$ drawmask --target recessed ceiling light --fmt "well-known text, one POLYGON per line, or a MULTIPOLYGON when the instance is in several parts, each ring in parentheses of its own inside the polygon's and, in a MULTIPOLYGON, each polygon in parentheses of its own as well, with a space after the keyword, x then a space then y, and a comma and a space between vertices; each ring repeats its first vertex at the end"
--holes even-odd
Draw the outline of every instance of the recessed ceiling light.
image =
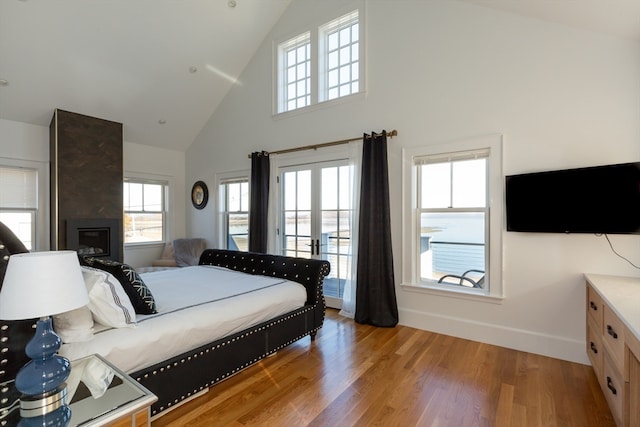
POLYGON ((236 0, 229 0, 228 3, 228 7, 231 8, 235 8, 237 4, 236 0))
POLYGON ((191 66, 190 68, 189 66, 189 72, 192 73, 196 73, 198 70, 199 69, 195 66, 191 66))
POLYGON ((162 119, 158 120, 158 123, 162 125, 163 125, 167 122, 166 121, 165 119, 162 119))
POLYGON ((0 86, 8 86, 9 84, 8 80, 4 79, 0 79, 0 86))

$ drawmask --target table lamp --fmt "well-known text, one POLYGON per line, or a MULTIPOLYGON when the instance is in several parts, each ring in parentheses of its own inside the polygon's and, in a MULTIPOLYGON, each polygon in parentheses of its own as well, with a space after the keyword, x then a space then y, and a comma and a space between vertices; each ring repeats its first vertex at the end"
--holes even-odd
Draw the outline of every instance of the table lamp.
POLYGON ((53 416, 55 412, 64 418, 71 415, 66 403, 66 380, 70 372, 70 364, 67 359, 56 354, 61 344, 61 340, 53 330, 51 316, 78 308, 88 304, 88 297, 76 251, 52 251, 17 254, 10 256, 0 294, 0 320, 21 320, 38 318, 35 334, 26 346, 25 352, 31 360, 22 367, 17 374, 15 382, 16 389, 23 394, 20 399, 20 413, 23 418, 29 418, 53 416), (67 410, 61 414, 61 408, 67 410))

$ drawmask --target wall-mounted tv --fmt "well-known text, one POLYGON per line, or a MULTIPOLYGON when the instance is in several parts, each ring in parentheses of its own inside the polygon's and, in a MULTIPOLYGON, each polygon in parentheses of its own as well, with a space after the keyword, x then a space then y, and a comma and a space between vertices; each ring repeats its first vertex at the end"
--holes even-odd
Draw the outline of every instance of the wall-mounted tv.
POLYGON ((640 162, 541 172, 506 176, 505 186, 506 196, 506 213, 507 231, 563 233, 579 233, 640 234, 640 162))

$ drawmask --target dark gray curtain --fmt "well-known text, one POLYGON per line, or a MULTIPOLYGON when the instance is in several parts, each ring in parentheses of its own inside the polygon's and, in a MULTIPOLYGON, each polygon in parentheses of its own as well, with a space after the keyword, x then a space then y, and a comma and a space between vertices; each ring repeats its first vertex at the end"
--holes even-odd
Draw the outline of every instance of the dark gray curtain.
POLYGON ((270 165, 268 153, 264 151, 251 153, 251 162, 250 193, 249 238, 249 251, 254 252, 266 253, 268 240, 267 231, 269 183, 270 165))
POLYGON ((396 298, 391 240, 388 171, 386 130, 380 134, 364 135, 361 183, 358 253, 357 260, 357 277, 355 322, 385 327, 394 327, 398 322, 398 312, 396 298))

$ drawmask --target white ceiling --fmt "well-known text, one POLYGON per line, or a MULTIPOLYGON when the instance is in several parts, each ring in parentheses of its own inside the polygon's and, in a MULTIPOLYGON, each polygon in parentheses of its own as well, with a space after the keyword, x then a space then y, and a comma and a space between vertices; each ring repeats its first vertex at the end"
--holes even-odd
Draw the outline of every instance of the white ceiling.
POLYGON ((122 123, 125 141, 185 151, 233 84, 241 85, 237 78, 291 0, 235 0, 236 7, 230 8, 228 0, 0 0, 0 79, 8 80, 8 85, 0 87, 0 118, 45 126, 49 126, 55 107, 122 123), (191 66, 198 68, 195 73, 190 71, 191 66))
MULTIPOLYGON (((54 109, 58 108, 123 123, 125 141, 185 151, 232 86, 243 84, 237 78, 291 0, 235 0, 236 7, 229 7, 230 0, 0 0, 0 79, 9 82, 4 86, 0 85, 0 118, 45 126, 49 125, 54 109)), ((640 0, 462 0, 475 4, 640 41, 640 0)))
POLYGON ((598 32, 605 33, 619 37, 640 41, 640 0, 461 0, 466 2, 545 20, 598 32))

